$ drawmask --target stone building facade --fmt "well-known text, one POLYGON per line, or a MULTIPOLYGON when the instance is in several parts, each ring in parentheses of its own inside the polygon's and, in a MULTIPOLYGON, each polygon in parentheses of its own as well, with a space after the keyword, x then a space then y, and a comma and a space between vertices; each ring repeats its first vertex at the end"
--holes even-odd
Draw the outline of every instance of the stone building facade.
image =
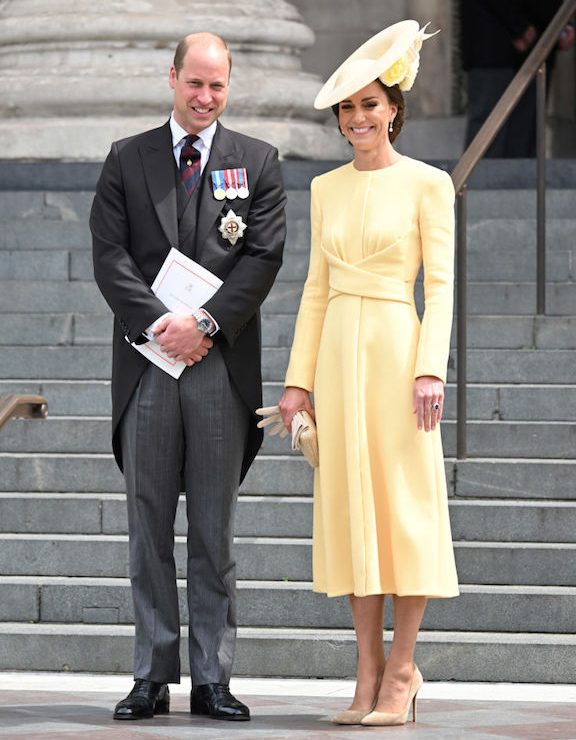
MULTIPOLYGON (((415 18, 443 32, 425 47, 421 71, 407 101, 410 121, 398 143, 401 150, 416 157, 456 158, 461 152, 463 136, 462 87, 456 50, 455 17, 456 0, 214 0, 98 0, 3 0, 0 4, 0 159, 40 159, 101 160, 111 140, 157 125, 169 113, 171 97, 166 78, 176 40, 189 31, 212 30, 228 39, 234 56, 234 69, 229 108, 224 119, 230 126, 274 142, 286 158, 337 159, 348 156, 348 149, 337 135, 329 113, 313 111, 312 102, 324 79, 352 50, 383 27, 406 18, 415 18)), ((573 52, 559 56, 550 105, 556 136, 550 152, 574 155, 575 65, 573 52)))

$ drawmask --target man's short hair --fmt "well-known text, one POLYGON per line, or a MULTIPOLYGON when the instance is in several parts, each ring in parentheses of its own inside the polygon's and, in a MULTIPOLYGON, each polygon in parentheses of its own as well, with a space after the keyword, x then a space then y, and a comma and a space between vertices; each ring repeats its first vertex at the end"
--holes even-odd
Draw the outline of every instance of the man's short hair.
MULTIPOLYGON (((176 72, 176 76, 178 76, 183 66, 185 57, 190 46, 189 37, 187 36, 180 40, 176 48, 173 63, 176 72)), ((232 65, 232 58, 230 50, 225 40, 221 37, 215 34, 213 34, 215 38, 220 40, 226 51, 229 64, 229 73, 231 73, 232 65)))

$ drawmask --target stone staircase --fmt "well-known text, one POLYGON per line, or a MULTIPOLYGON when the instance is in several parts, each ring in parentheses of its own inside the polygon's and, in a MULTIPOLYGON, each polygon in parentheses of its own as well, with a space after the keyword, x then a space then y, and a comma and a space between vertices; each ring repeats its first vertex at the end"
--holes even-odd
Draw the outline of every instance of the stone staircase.
MULTIPOLYGON (((485 163, 484 174, 469 195, 470 300, 469 343, 469 459, 455 461, 455 352, 451 361, 444 436, 452 522, 462 594, 459 599, 431 601, 418 647, 418 662, 430 680, 576 682, 573 657, 576 640, 576 286, 574 256, 576 237, 576 181, 572 166, 554 163, 548 201, 548 316, 535 318, 535 196, 525 177, 510 173, 511 164, 485 163)), ((0 435, 0 670, 132 671, 132 606, 127 571, 127 529, 122 479, 110 455, 109 383, 111 318, 92 279, 87 219, 97 168, 44 164, 35 170, 36 191, 26 190, 25 165, 0 165, 3 184, 0 200, 0 393, 40 392, 49 399, 49 420, 12 422, 0 435)), ((291 454, 286 442, 269 437, 242 488, 237 518, 240 631, 236 675, 352 677, 356 651, 346 599, 329 599, 311 592, 311 471, 302 459, 291 454)), ((309 222, 307 183, 316 163, 284 163, 289 199, 289 233, 285 264, 265 305, 263 323, 265 404, 273 404, 279 395, 307 260, 309 222)), ((184 502, 178 512, 176 552, 181 577, 185 545, 184 502)), ((182 621, 188 621, 182 597, 182 621)))

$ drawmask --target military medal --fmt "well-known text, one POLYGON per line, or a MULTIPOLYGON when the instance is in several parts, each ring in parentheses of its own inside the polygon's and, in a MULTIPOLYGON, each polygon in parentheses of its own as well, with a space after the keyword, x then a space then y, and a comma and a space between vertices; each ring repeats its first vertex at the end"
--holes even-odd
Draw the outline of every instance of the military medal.
POLYGON ((232 209, 227 214, 227 215, 221 218, 220 226, 218 228, 223 238, 230 242, 231 246, 235 245, 239 238, 241 238, 247 226, 243 221, 241 216, 236 215, 232 209))
POLYGON ((247 177, 247 173, 245 168, 237 169, 238 177, 238 184, 237 193, 238 197, 242 199, 246 199, 249 194, 247 177))
POLYGON ((226 189, 225 195, 228 200, 232 200, 237 197, 236 178, 236 170, 229 170, 231 169, 225 171, 226 189))
POLYGON ((226 197, 226 192, 224 187, 225 183, 224 178, 224 174, 222 170, 215 170, 211 172, 212 185, 213 189, 213 195, 216 200, 224 200, 226 197))
POLYGON ((249 195, 247 172, 245 168, 235 168, 224 170, 213 170, 211 174, 213 193, 214 198, 218 200, 225 200, 223 199, 233 200, 237 198, 246 199, 249 195))

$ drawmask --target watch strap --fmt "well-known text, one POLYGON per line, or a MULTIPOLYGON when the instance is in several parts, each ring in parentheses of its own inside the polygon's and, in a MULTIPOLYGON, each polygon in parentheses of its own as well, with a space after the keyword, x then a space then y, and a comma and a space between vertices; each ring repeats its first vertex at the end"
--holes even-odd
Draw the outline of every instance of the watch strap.
POLYGON ((192 312, 192 316, 196 319, 199 329, 205 333, 210 334, 215 328, 213 323, 210 318, 203 313, 197 310, 192 312))

